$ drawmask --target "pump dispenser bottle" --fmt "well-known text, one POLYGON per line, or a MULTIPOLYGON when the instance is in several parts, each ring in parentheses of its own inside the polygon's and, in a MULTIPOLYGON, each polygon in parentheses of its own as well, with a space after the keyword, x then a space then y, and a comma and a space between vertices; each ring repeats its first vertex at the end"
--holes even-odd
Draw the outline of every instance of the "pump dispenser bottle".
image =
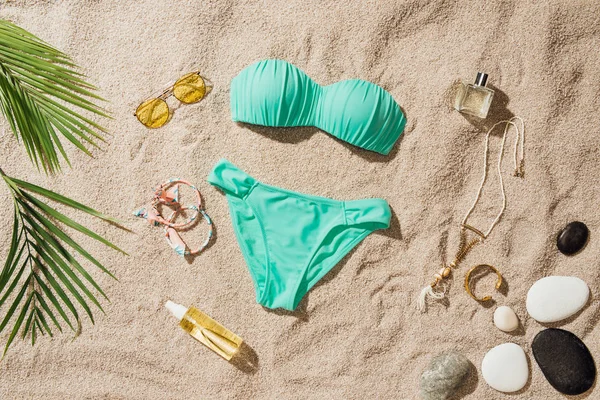
POLYGON ((193 306, 187 308, 170 300, 165 303, 165 307, 180 321, 180 326, 193 337, 228 361, 238 352, 243 340, 238 336, 193 306))
POLYGON ((480 118, 486 118, 494 95, 494 91, 486 87, 486 84, 488 75, 479 71, 474 84, 468 84, 462 83, 458 91, 454 105, 455 109, 462 113, 474 116, 480 118))

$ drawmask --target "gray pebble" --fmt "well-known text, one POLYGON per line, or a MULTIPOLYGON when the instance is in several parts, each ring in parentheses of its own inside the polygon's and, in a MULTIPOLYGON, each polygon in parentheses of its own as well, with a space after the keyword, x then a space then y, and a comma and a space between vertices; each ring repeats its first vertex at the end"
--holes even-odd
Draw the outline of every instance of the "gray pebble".
POLYGON ((421 377, 421 397, 425 400, 446 400, 455 394, 459 387, 465 383, 471 370, 471 363, 466 357, 459 353, 455 352, 449 352, 440 354, 433 358, 428 368, 423 373, 421 377))

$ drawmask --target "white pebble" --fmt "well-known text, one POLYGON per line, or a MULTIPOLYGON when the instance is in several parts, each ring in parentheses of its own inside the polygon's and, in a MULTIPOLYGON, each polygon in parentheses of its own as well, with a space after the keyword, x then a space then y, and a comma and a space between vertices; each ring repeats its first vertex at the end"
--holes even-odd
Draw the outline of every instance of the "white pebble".
POLYGON ((589 297, 589 288, 585 282, 577 277, 561 276, 549 276, 541 279, 534 283, 528 292, 526 303, 527 310, 531 317, 540 322, 545 323, 556 322, 569 317, 575 314, 583 308, 587 302, 589 297))
POLYGON ((527 383, 529 376, 529 371, 527 359, 523 350, 519 345, 512 343, 504 343, 489 350, 484 357, 481 367, 482 376, 489 386, 501 392, 516 392, 523 388, 527 383))
POLYGON ((511 332, 517 329, 519 325, 519 321, 517 316, 511 308, 507 306, 500 306, 494 311, 493 321, 496 327, 501 330, 505 332, 511 332))

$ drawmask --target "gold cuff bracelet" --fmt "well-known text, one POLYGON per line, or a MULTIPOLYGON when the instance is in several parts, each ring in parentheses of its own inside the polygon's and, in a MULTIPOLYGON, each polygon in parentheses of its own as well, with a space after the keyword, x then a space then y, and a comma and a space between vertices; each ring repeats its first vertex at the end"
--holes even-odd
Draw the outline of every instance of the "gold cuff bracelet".
POLYGON ((472 292, 470 286, 470 278, 472 273, 476 270, 482 268, 488 268, 495 272, 497 276, 497 281, 495 285, 495 289, 499 290, 503 283, 503 278, 499 271, 494 267, 490 265, 486 264, 480 264, 471 268, 467 273, 465 277, 464 287, 467 292, 471 297, 477 301, 481 302, 485 302, 490 300, 493 298, 490 296, 486 296, 482 298, 476 297, 472 292))

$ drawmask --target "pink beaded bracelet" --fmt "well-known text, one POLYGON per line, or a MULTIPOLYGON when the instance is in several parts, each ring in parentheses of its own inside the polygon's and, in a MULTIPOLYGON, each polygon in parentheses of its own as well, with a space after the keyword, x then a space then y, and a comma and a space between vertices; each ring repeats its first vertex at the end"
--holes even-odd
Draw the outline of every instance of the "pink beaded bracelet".
POLYGON ((160 186, 155 190, 153 199, 149 206, 136 210, 133 214, 138 217, 144 218, 153 226, 163 226, 167 243, 181 256, 195 255, 203 251, 208 245, 213 236, 213 225, 211 219, 202 207, 202 199, 200 191, 193 185, 189 182, 178 178, 171 178, 160 186), (187 229, 193 225, 199 215, 201 215, 207 223, 209 229, 208 236, 199 248, 195 250, 190 250, 179 234, 179 230, 187 229), (188 186, 195 192, 196 198, 196 204, 183 206, 179 203, 179 185, 181 184, 188 186), (188 210, 195 212, 184 221, 180 223, 174 223, 175 218, 182 212, 188 210), (174 208, 168 218, 164 218, 158 209, 159 204, 174 208))

